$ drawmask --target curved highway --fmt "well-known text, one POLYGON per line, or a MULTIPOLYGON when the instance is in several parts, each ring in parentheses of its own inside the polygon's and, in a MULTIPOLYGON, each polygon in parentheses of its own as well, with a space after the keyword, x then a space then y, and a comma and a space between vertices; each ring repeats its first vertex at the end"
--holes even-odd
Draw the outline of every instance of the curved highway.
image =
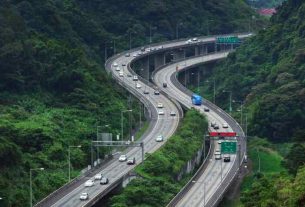
MULTIPOLYGON (((130 64, 135 61, 150 54, 154 54, 159 52, 192 45, 182 40, 156 44, 150 48, 157 48, 138 56, 140 48, 125 52, 117 55, 109 59, 106 64, 106 69, 119 84, 139 99, 149 111, 151 121, 149 129, 140 139, 144 144, 144 152, 152 153, 164 144, 169 137, 173 135, 178 126, 182 114, 181 109, 173 100, 174 99, 189 108, 192 107, 189 96, 191 92, 187 91, 184 87, 178 86, 172 82, 175 72, 176 63, 164 68, 155 74, 154 81, 161 88, 162 83, 166 81, 169 86, 159 95, 154 95, 155 86, 147 81, 139 77, 138 81, 133 80, 134 72, 130 69, 130 64), (158 103, 162 103, 164 107, 164 115, 159 115, 160 109, 157 107, 158 103), (155 139, 158 135, 163 135, 165 139, 164 142, 156 142, 155 139), (177 116, 170 116, 170 112, 174 112, 177 116), (143 93, 148 90, 148 94, 143 93), (116 69, 120 66, 121 70, 116 69)), ((70 189, 64 189, 53 197, 52 194, 37 204, 36 206, 51 206, 56 207, 63 206, 67 207, 90 206, 96 202, 100 198, 107 194, 112 188, 116 184, 133 169, 136 165, 127 165, 126 162, 119 162, 117 158, 95 174, 101 173, 109 179, 109 185, 100 185, 97 181, 93 187, 84 187, 85 180, 93 179, 95 175, 91 175, 78 181, 77 187, 70 189), (89 199, 85 201, 80 201, 80 194, 86 191, 89 195, 89 199)), ((208 192, 205 196, 205 203, 213 200, 212 198, 219 189, 220 183, 224 183, 225 179, 228 175, 236 172, 237 169, 231 170, 236 162, 236 156, 232 156, 232 161, 229 163, 223 163, 220 161, 211 160, 202 179, 198 180, 198 187, 192 188, 189 195, 184 196, 178 206, 202 206, 202 189, 199 184, 203 182, 207 185, 203 191, 208 192), (186 200, 193 200, 190 203, 186 200)), ((214 120, 218 122, 220 127, 226 121, 230 127, 225 131, 235 131, 242 134, 241 130, 236 122, 221 110, 209 102, 208 107, 210 108, 210 112, 206 114, 209 120, 214 120)), ((130 148, 124 152, 128 157, 135 157, 138 165, 141 161, 141 148, 130 148)), ((209 56, 205 56, 187 59, 182 62, 188 66, 198 64, 208 61, 209 56)), ((199 44, 215 42, 215 37, 198 38, 199 44)), ((227 53, 215 54, 211 60, 223 58, 227 53)), ((247 38, 249 34, 239 35, 240 38, 247 38)), ((203 113, 203 107, 195 107, 203 113)), ((183 68, 182 63, 177 63, 183 68)))

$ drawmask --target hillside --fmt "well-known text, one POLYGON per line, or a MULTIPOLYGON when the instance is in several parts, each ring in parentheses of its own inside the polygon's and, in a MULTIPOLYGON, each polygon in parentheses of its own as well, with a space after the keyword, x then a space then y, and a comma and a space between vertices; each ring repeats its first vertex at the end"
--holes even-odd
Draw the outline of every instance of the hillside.
MULTIPOLYGON (((249 27, 247 18, 251 12, 242 0, 201 1, 197 0, 184 0, 173 3, 172 1, 126 1, 116 0, 112 1, 56 0, 39 1, 35 0, 2 0, 0 6, 0 115, 0 140, 0 194, 3 199, 1 205, 19 207, 29 202, 29 173, 31 168, 44 167, 44 172, 33 172, 34 203, 68 181, 68 167, 67 162, 69 145, 82 145, 82 148, 71 148, 72 178, 90 162, 90 142, 95 136, 97 126, 111 126, 102 130, 111 131, 115 136, 120 130, 120 111, 129 108, 133 108, 132 124, 134 128, 138 113, 138 103, 133 99, 128 99, 125 91, 115 85, 104 70, 104 58, 105 44, 108 56, 113 54, 115 45, 117 52, 128 48, 130 31, 132 47, 149 42, 149 28, 151 23, 153 41, 175 38, 177 25, 179 30, 179 37, 211 33, 226 33, 236 31, 243 31, 249 27)), ((123 127, 129 127, 126 120, 123 127)), ((105 154, 107 150, 102 150, 101 155, 105 154)))

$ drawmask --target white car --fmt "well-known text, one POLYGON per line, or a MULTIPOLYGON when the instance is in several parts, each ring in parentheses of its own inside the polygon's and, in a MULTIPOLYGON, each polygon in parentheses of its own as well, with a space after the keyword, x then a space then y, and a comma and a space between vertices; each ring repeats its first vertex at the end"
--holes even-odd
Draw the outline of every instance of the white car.
POLYGON ((119 74, 120 77, 123 77, 124 75, 123 71, 120 71, 119 74))
POLYGON ((228 124, 227 123, 223 123, 222 126, 224 128, 228 128, 228 124))
POLYGON ((142 87, 141 86, 138 82, 136 85, 136 89, 137 87, 138 89, 142 87))
POLYGON ((127 161, 127 156, 125 155, 121 155, 119 158, 120 163, 121 162, 123 162, 127 161))
POLYGON ((116 72, 117 71, 120 71, 121 70, 120 67, 115 67, 116 72))
POLYGON ((215 160, 219 160, 223 157, 221 157, 221 153, 219 152, 215 152, 214 156, 215 154, 215 160))
POLYGON ((190 39, 185 42, 188 44, 192 43, 192 40, 190 39))
POLYGON ((138 81, 138 76, 136 75, 134 76, 133 77, 133 81, 138 81))
POLYGON ((158 135, 156 138, 156 142, 162 142, 164 140, 162 135, 158 135))
POLYGON ((127 160, 127 164, 130 165, 134 165, 136 162, 135 158, 130 158, 127 160))
POLYGON ((219 139, 218 144, 221 144, 223 142, 220 140, 219 139))
POLYGON ((118 67, 118 63, 114 62, 113 65, 113 67, 118 67))
POLYGON ((192 40, 193 42, 197 42, 198 40, 198 38, 193 38, 192 40))
POLYGON ((101 175, 103 174, 99 174, 95 175, 94 179, 97 180, 101 180, 103 176, 101 175))
POLYGON ((157 106, 159 108, 163 108, 163 104, 162 103, 158 103, 157 106))
POLYGON ((158 113, 160 115, 164 115, 165 114, 163 110, 159 110, 158 113))
POLYGON ((130 53, 126 53, 125 56, 126 57, 130 57, 130 53))
POLYGON ((171 111, 170 114, 170 116, 176 116, 176 113, 173 111, 171 111))
POLYGON ((89 197, 88 193, 85 193, 85 192, 80 195, 80 200, 88 200, 89 198, 89 197))
POLYGON ((89 180, 85 182, 84 186, 87 187, 92 187, 94 185, 94 181, 90 179, 89 180))
POLYGON ((137 54, 133 54, 133 57, 137 57, 137 54))

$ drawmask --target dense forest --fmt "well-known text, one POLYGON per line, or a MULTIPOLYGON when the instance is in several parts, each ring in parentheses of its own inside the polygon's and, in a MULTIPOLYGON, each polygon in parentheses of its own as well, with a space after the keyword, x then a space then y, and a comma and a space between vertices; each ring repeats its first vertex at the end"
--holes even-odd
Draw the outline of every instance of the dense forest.
POLYGON ((253 7, 258 8, 269 8, 276 7, 282 4, 285 0, 247 0, 248 4, 253 7))
MULTIPOLYGON (((2 0, 0 6, 0 119, 0 184, 1 206, 24 206, 24 203, 29 203, 29 173, 31 168, 46 168, 41 172, 33 171, 33 181, 34 203, 68 181, 68 152, 69 146, 81 144, 82 148, 71 148, 72 177, 76 176, 80 170, 90 164, 90 141, 96 137, 96 126, 105 126, 103 130, 118 134, 120 130, 120 110, 133 108, 132 122, 134 127, 138 114, 138 103, 127 95, 125 91, 114 85, 103 69, 104 59, 116 52, 129 48, 129 36, 132 47, 149 43, 149 35, 151 31, 153 42, 168 39, 190 36, 213 33, 225 33, 248 30, 249 16, 255 15, 242 0, 183 0, 174 2, 153 0, 148 1, 54 0, 2 0)), ((125 128, 129 122, 124 121, 125 128)))

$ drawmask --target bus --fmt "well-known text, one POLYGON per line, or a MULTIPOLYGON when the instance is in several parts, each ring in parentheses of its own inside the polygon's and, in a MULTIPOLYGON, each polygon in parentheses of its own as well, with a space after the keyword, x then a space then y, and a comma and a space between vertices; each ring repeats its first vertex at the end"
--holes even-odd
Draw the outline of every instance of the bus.
POLYGON ((192 104, 195 105, 201 105, 202 103, 202 97, 196 94, 193 94, 191 100, 192 98, 192 104))

